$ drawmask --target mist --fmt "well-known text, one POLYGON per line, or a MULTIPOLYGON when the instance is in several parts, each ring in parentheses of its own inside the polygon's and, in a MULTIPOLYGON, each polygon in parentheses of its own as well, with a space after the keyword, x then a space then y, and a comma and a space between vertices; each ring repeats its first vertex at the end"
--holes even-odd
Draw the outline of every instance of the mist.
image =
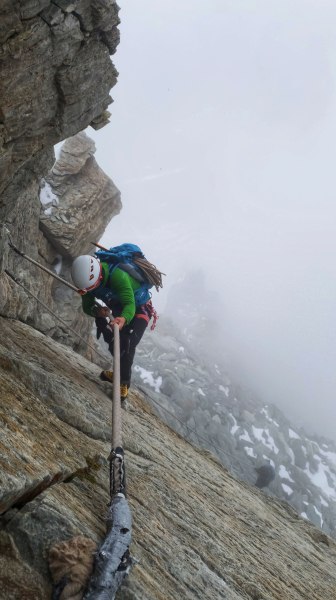
POLYGON ((163 313, 169 287, 191 270, 202 267, 214 299, 211 317, 218 321, 218 336, 237 376, 266 402, 274 402, 298 425, 303 425, 308 431, 335 437, 336 338, 335 327, 336 288, 335 265, 335 196, 336 66, 336 6, 333 1, 295 0, 207 0, 173 0, 166 5, 150 0, 129 0, 121 10, 121 43, 113 59, 121 75, 113 93, 111 125, 97 132, 88 131, 97 143, 97 161, 122 191, 123 212, 108 225, 102 243, 112 246, 126 241, 140 244, 148 258, 167 274, 164 290, 153 297, 154 303, 163 313))

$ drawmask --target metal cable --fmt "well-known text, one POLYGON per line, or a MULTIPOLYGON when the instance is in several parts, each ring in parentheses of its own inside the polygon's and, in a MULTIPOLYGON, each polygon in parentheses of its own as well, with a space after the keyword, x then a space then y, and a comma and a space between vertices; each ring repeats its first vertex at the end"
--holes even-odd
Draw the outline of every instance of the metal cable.
POLYGON ((74 291, 79 293, 78 288, 73 285, 65 280, 49 269, 40 263, 36 261, 18 249, 12 241, 10 234, 7 229, 8 245, 19 255, 27 260, 31 263, 50 275, 55 279, 59 281, 74 291))
MULTIPOLYGON (((105 361, 108 359, 103 355, 94 347, 89 343, 77 332, 73 329, 60 317, 56 314, 44 303, 6 269, 5 270, 6 274, 18 285, 20 286, 38 302, 70 331, 76 335, 80 339, 99 356, 105 361)), ((187 425, 174 414, 167 409, 156 400, 150 396, 151 401, 181 424, 188 432, 196 434, 197 438, 211 445, 215 449, 217 453, 221 453, 231 457, 232 458, 231 454, 223 449, 218 448, 213 442, 199 434, 197 430, 192 428, 187 425)), ((119 386, 119 402, 120 400, 120 384, 119 386)), ((113 405, 117 404, 115 401, 113 405)), ((121 446, 121 443, 117 445, 121 446)))
POLYGON ((20 286, 38 302, 50 313, 61 323, 66 327, 66 329, 70 331, 83 341, 87 347, 91 348, 96 354, 106 361, 108 359, 104 356, 93 346, 84 338, 77 332, 72 328, 60 317, 56 314, 43 302, 32 292, 20 281, 11 273, 5 268, 5 273, 18 285, 20 286))

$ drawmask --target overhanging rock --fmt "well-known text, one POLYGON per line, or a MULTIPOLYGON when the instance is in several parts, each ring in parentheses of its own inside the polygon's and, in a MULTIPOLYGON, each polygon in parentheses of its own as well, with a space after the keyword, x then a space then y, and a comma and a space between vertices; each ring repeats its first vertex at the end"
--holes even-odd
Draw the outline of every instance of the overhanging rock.
POLYGON ((95 143, 83 132, 68 139, 62 147, 59 157, 45 181, 42 181, 40 198, 42 203, 43 211, 40 218, 40 226, 45 235, 55 248, 64 256, 73 258, 82 253, 87 253, 89 242, 99 240, 111 219, 121 211, 120 191, 98 165, 94 158, 95 143))

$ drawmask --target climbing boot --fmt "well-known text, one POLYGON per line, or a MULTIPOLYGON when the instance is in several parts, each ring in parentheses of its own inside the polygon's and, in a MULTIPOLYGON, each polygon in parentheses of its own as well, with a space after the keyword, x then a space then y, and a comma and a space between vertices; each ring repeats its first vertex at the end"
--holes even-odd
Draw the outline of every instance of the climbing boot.
POLYGON ((113 371, 107 370, 103 370, 100 374, 100 379, 104 381, 109 381, 107 382, 113 383, 113 371))
POLYGON ((120 387, 120 395, 121 401, 125 401, 128 395, 128 388, 127 384, 121 384, 120 387))

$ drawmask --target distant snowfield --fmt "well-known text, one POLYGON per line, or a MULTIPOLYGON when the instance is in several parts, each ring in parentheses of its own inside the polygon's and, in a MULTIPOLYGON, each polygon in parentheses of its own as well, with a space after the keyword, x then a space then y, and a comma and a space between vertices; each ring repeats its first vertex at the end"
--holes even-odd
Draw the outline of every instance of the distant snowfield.
POLYGON ((279 454, 279 449, 277 447, 273 438, 270 434, 268 429, 260 428, 258 428, 254 426, 252 426, 252 430, 254 437, 264 445, 274 452, 275 454, 279 454))
MULTIPOLYGON (((186 341, 187 332, 171 346, 176 355, 175 362, 169 355, 169 361, 160 346, 156 347, 155 338, 146 338, 149 347, 140 350, 139 356, 144 365, 135 367, 138 377, 149 387, 165 396, 163 383, 167 373, 175 373, 180 403, 194 401, 193 407, 186 406, 191 418, 195 409, 201 427, 205 440, 209 435, 209 444, 221 448, 221 442, 228 441, 238 461, 241 457, 243 466, 250 463, 253 476, 255 465, 270 464, 275 470, 275 480, 270 486, 271 491, 291 504, 303 518, 310 520, 329 534, 335 531, 333 516, 336 504, 336 446, 332 442, 324 444, 324 439, 310 437, 301 429, 292 426, 275 406, 266 404, 254 410, 241 408, 239 398, 227 375, 221 372, 217 365, 213 365, 213 371, 208 372, 190 353, 189 347, 192 343, 186 341), (217 442, 213 444, 213 432, 219 435, 217 442)), ((174 405, 170 411, 174 417, 174 405)))
POLYGON ((323 465, 320 457, 316 455, 314 457, 319 463, 317 472, 313 473, 310 470, 308 466, 304 471, 315 486, 319 487, 330 499, 336 501, 336 478, 327 465, 323 465), (330 486, 331 481, 335 487, 330 486))

